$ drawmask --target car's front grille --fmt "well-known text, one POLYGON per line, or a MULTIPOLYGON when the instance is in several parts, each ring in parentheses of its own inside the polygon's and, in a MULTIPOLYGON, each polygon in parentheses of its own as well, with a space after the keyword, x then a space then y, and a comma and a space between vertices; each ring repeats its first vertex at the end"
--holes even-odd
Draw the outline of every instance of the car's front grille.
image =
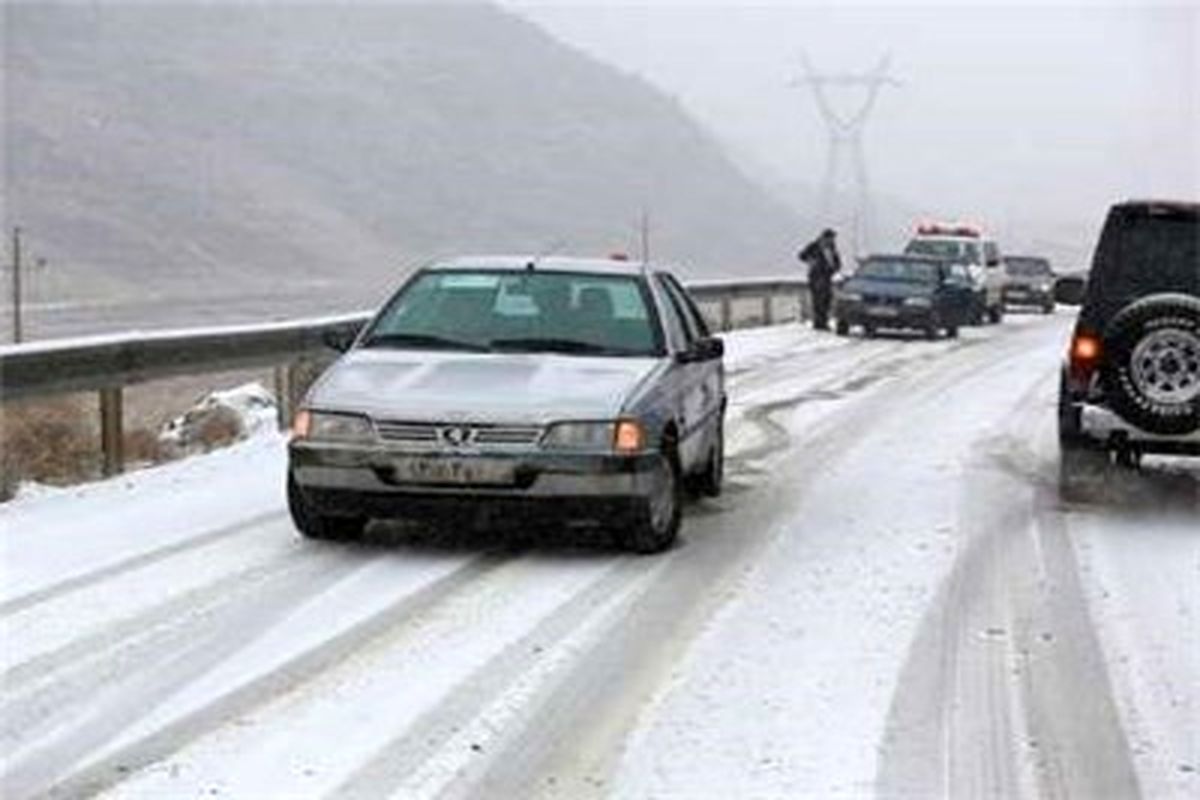
POLYGON ((863 294, 863 302, 870 305, 881 306, 885 305, 896 306, 902 305, 903 301, 903 297, 885 295, 863 294))
POLYGON ((375 425, 381 439, 390 443, 428 447, 466 448, 471 447, 485 448, 526 447, 536 444, 541 437, 542 427, 534 425, 518 425, 439 422, 432 423, 385 420, 376 420, 375 425))

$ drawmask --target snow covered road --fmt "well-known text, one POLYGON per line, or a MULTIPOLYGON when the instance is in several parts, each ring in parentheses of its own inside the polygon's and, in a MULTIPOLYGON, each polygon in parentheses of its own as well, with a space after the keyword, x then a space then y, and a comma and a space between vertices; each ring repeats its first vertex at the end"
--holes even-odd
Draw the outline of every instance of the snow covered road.
POLYGON ((1068 331, 1066 316, 1017 317, 1003 327, 965 330, 960 341, 843 340, 782 326, 730 336, 729 487, 722 498, 689 506, 681 545, 664 557, 640 558, 593 547, 523 545, 477 536, 433 536, 382 525, 356 548, 298 540, 282 508, 282 441, 266 436, 223 452, 93 486, 27 497, 0 509, 0 634, 3 638, 0 748, 6 797, 109 795, 116 797, 479 797, 1190 796, 1200 791, 1200 548, 1195 465, 1152 462, 1118 502, 1066 508, 1057 501, 1052 421, 1056 368, 1068 331))

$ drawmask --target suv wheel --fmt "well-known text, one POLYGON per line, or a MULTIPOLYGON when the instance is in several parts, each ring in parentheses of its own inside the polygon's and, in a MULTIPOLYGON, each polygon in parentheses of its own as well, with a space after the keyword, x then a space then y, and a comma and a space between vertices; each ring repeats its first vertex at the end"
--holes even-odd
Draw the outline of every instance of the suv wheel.
POLYGON ((839 318, 836 323, 835 331, 837 336, 848 336, 850 332, 850 325, 848 321, 839 318))
POLYGON ((289 512, 295 526, 300 533, 307 538, 323 540, 346 541, 360 538, 366 525, 366 519, 362 517, 325 515, 316 512, 304 497, 292 474, 289 471, 287 483, 287 496, 289 512))
POLYGON ((1200 427, 1200 300, 1185 295, 1167 294, 1147 297, 1127 307, 1112 320, 1104 337, 1105 358, 1101 373, 1103 387, 1114 411, 1131 423, 1147 431, 1162 435, 1186 435, 1200 427))
POLYGON ((682 478, 678 457, 673 447, 668 445, 663 454, 666 467, 662 472, 662 479, 650 497, 638 503, 633 524, 624 538, 625 548, 640 554, 653 554, 662 552, 670 548, 676 540, 682 517, 682 478))

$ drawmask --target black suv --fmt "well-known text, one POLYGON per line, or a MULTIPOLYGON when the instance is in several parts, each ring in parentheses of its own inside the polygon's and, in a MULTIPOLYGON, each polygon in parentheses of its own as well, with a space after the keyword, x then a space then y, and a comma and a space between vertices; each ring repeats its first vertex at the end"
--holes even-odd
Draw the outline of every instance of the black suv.
POLYGON ((1144 453, 1200 455, 1200 204, 1179 202, 1125 202, 1111 208, 1095 252, 1081 308, 1062 373, 1058 416, 1064 486, 1069 489, 1072 480, 1114 459, 1122 466, 1136 466, 1144 453))

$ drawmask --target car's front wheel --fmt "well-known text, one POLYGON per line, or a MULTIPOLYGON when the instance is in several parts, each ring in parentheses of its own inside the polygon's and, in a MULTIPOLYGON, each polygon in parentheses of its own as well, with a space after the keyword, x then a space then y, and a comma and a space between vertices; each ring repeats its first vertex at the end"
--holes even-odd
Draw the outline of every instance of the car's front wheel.
POLYGON ((366 518, 358 516, 336 516, 319 513, 305 498, 293 475, 289 471, 287 483, 287 496, 289 513, 295 526, 300 533, 307 538, 323 540, 346 541, 360 538, 366 525, 366 518))
POLYGON ((649 497, 639 500, 635 509, 633 522, 624 537, 624 544, 627 549, 640 554, 653 554, 662 552, 670 548, 676 540, 682 519, 682 475, 678 457, 673 447, 668 446, 663 453, 665 468, 659 471, 655 486, 649 497))
POLYGON ((723 415, 717 420, 714 439, 704 471, 697 476, 694 485, 694 489, 697 494, 710 497, 716 497, 721 494, 723 481, 724 467, 724 446, 723 415))

